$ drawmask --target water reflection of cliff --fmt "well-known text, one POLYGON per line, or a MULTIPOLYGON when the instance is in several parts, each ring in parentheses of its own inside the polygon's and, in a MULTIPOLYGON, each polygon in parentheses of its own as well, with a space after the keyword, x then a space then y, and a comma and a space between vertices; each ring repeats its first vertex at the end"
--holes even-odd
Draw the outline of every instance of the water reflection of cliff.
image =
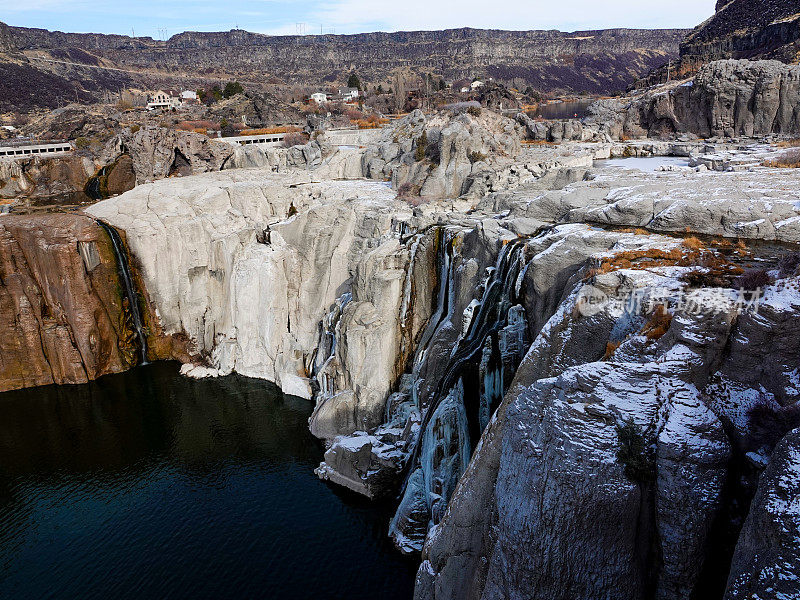
POLYGON ((276 387, 263 381, 234 376, 213 380, 194 381, 179 376, 176 363, 156 363, 80 386, 42 387, 0 394, 0 598, 61 598, 104 599, 261 597, 265 594, 277 599, 320 598, 411 598, 415 567, 394 552, 387 536, 388 512, 381 507, 332 490, 312 473, 323 452, 307 428, 311 402, 283 396, 276 387))
POLYGON ((191 470, 219 465, 219 461, 257 459, 278 464, 287 460, 315 463, 320 451, 307 431, 307 418, 311 408, 307 401, 285 397, 270 383, 238 377, 197 381, 176 377, 177 366, 170 364, 157 364, 119 375, 109 376, 81 386, 51 386, 0 394, 0 478, 91 473, 96 477, 122 470, 141 470, 161 461, 169 461, 191 470))

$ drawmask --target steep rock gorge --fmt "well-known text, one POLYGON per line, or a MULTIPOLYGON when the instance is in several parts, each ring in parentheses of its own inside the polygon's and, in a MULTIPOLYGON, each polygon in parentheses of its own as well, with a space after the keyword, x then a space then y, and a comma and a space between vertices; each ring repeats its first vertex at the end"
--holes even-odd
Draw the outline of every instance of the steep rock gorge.
MULTIPOLYGON (((237 372, 278 382, 285 392, 315 399, 310 430, 327 444, 317 475, 368 496, 399 498, 390 530, 395 543, 408 553, 422 549, 418 598, 586 597, 647 598, 719 597, 750 590, 791 556, 761 550, 793 523, 792 504, 769 499, 793 494, 791 445, 774 445, 790 426, 798 392, 800 282, 796 255, 800 221, 795 172, 748 163, 745 170, 720 171, 688 166, 652 172, 602 166, 595 158, 673 152, 713 163, 704 142, 566 143, 557 148, 519 146, 523 124, 489 115, 447 115, 429 119, 413 113, 368 148, 326 153, 321 146, 295 149, 300 169, 273 170, 266 153, 236 151, 232 160, 252 167, 152 182, 93 206, 87 212, 123 233, 161 337, 148 337, 151 358, 166 354, 156 339, 182 338, 190 352, 182 371, 195 378, 237 372), (762 296, 736 293, 739 277, 754 266, 767 272, 762 296), (410 182, 444 191, 443 196, 400 198, 391 187, 410 182), (757 418, 770 423, 770 415, 786 416, 782 430, 764 435, 757 418), (422 160, 413 160, 422 132, 432 143, 422 160), (485 150, 493 155, 474 162, 468 155, 485 150), (486 187, 466 184, 482 172, 486 187)), ((732 149, 739 157, 770 156, 774 149, 732 149)))
POLYGON ((639 30, 617 29, 567 33, 556 31, 525 31, 519 32, 471 29, 342 35, 270 36, 238 30, 214 33, 184 32, 165 41, 116 35, 74 34, 9 26, 8 31, 15 45, 22 51, 82 50, 125 69, 208 72, 221 71, 245 77, 254 73, 268 73, 290 81, 308 84, 337 80, 354 68, 366 82, 387 80, 393 70, 411 65, 453 79, 481 76, 506 81, 521 80, 542 90, 602 93, 623 90, 637 78, 677 55, 678 44, 687 30, 639 30))

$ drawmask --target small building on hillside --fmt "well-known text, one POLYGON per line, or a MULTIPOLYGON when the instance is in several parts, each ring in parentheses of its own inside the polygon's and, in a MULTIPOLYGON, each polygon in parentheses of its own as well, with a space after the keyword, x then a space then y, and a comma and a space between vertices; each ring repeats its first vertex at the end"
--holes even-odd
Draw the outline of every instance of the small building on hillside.
POLYGON ((484 82, 477 80, 472 82, 471 87, 472 90, 476 90, 484 86, 484 82))
POLYGON ((186 90, 181 92, 180 99, 181 104, 198 104, 199 102, 198 95, 196 91, 190 90, 186 90))
POLYGON ((166 109, 177 108, 180 104, 180 98, 175 95, 170 91, 159 90, 150 94, 148 99, 147 108, 151 110, 159 108, 166 109))
POLYGON ((323 104, 328 102, 328 94, 321 92, 317 92, 310 95, 310 100, 318 104, 323 104))
POLYGON ((348 87, 344 88, 339 88, 339 100, 346 102, 358 100, 360 93, 357 88, 348 87))

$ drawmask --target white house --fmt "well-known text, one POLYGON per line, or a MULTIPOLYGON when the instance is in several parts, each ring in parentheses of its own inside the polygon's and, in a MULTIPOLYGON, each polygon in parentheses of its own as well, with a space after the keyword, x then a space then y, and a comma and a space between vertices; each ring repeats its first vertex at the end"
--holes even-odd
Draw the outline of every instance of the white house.
POLYGON ((484 86, 484 83, 481 81, 477 80, 473 82, 472 81, 471 88, 473 90, 475 90, 479 88, 484 86))
POLYGON ((180 104, 180 99, 171 93, 160 90, 149 95, 147 106, 149 110, 160 108, 169 109, 178 107, 180 104))
POLYGON ((181 92, 180 99, 181 104, 194 104, 198 103, 198 95, 196 91, 188 90, 184 90, 186 91, 181 92))
POLYGON ((348 88, 339 88, 339 97, 342 101, 346 102, 350 101, 357 100, 360 94, 359 90, 356 88, 346 87, 348 88))
POLYGON ((468 87, 462 87, 461 89, 461 93, 468 93, 470 90, 470 88, 468 87))
POLYGON ((318 104, 323 104, 328 102, 328 94, 321 92, 318 92, 311 94, 310 99, 318 104))

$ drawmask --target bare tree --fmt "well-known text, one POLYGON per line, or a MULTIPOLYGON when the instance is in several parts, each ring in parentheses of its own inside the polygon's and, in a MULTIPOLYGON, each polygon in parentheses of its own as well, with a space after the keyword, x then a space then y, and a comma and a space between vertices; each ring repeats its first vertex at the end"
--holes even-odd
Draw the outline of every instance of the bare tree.
POLYGON ((394 98, 396 113, 400 113, 405 106, 407 95, 407 86, 405 74, 400 69, 396 69, 393 75, 392 87, 394 98))

